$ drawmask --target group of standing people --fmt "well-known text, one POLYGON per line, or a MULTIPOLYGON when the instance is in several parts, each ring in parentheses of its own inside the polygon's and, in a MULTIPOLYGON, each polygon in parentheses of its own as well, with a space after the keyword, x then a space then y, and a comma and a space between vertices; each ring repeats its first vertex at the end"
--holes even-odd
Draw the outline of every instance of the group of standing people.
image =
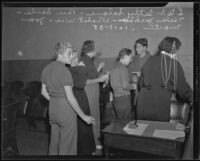
POLYGON ((104 67, 104 63, 100 63, 98 68, 96 68, 93 59, 97 54, 94 41, 89 40, 84 42, 80 53, 79 55, 70 43, 56 43, 55 48, 56 60, 47 65, 43 70, 41 75, 42 87, 42 94, 50 101, 49 108, 49 121, 51 126, 51 130, 49 150, 49 155, 90 155, 94 154, 97 148, 101 148, 100 139, 100 124, 99 101, 99 82, 103 82, 108 80, 108 75, 103 75, 99 76, 99 71, 104 67))
POLYGON ((135 119, 144 120, 161 121, 170 122, 170 107, 171 99, 174 95, 179 100, 183 102, 187 103, 191 106, 193 102, 193 96, 192 91, 185 78, 182 66, 177 60, 177 53, 181 45, 180 40, 175 37, 170 37, 168 36, 163 39, 158 46, 158 51, 154 54, 150 54, 148 50, 148 42, 146 38, 141 38, 136 41, 133 50, 136 51, 136 54, 130 49, 125 48, 119 51, 118 56, 116 60, 116 65, 114 69, 110 72, 110 83, 113 90, 114 96, 113 101, 113 105, 116 115, 116 119, 121 120, 131 120, 135 119))
POLYGON ((185 78, 182 66, 177 60, 176 54, 181 45, 180 40, 174 37, 165 37, 158 46, 158 53, 150 55, 148 48, 148 42, 146 38, 141 38, 136 41, 133 49, 136 53, 130 49, 126 48, 121 49, 116 60, 115 67, 111 70, 109 74, 100 75, 100 71, 104 67, 104 63, 100 63, 98 68, 96 68, 93 60, 97 53, 95 49, 95 43, 92 39, 84 42, 80 53, 77 53, 71 44, 67 43, 57 43, 55 47, 55 52, 57 59, 49 64, 43 69, 41 78, 42 84, 42 94, 50 101, 49 108, 49 120, 51 127, 51 131, 49 151, 49 155, 92 155, 97 149, 102 147, 100 140, 100 120, 99 97, 99 83, 110 80, 110 84, 113 90, 114 95, 113 100, 114 109, 116 114, 116 119, 121 120, 132 120, 136 118, 141 120, 164 121, 170 121, 170 102, 173 92, 180 99, 192 105, 192 91, 185 78))

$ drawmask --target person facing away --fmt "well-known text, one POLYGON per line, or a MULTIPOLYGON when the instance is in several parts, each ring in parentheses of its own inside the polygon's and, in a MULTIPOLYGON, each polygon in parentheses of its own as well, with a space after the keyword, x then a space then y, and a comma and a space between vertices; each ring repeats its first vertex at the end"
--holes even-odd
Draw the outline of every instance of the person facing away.
POLYGON ((180 40, 175 37, 165 37, 158 46, 159 50, 157 54, 149 57, 149 58, 145 64, 142 69, 141 76, 139 83, 139 89, 140 89, 138 97, 137 108, 137 118, 144 120, 161 121, 170 122, 170 105, 172 94, 175 92, 178 98, 183 100, 183 102, 192 103, 192 91, 185 78, 183 69, 180 63, 177 61, 176 56, 177 52, 180 48, 181 44, 180 40))
POLYGON ((131 101, 130 90, 132 90, 136 88, 136 85, 130 84, 129 82, 129 78, 128 69, 127 67, 132 60, 132 50, 130 49, 124 48, 119 51, 119 52, 114 69, 111 70, 110 77, 110 83, 114 93, 113 103, 115 112, 116 114, 116 119, 121 120, 132 120, 131 111, 132 110, 131 101))
MULTIPOLYGON (((82 110, 86 115, 90 115, 91 114, 90 111, 88 99, 85 91, 84 88, 86 84, 87 76, 87 71, 86 67, 84 63, 77 58, 79 58, 77 54, 76 55, 71 63, 71 67, 68 67, 72 75, 73 80, 74 84, 73 89, 74 96, 75 96, 82 110)), ((77 121, 78 134, 77 149, 77 154, 80 155, 93 155, 96 149, 93 131, 92 129, 92 125, 85 122, 78 116, 77 121)))
MULTIPOLYGON (((134 47, 133 47, 136 52, 136 55, 134 55, 132 61, 128 67, 129 75, 130 82, 133 83, 137 84, 141 73, 141 70, 143 66, 150 56, 150 54, 148 50, 148 40, 145 38, 140 38, 136 40, 134 47)), ((137 87, 136 90, 132 90, 131 93, 131 98, 133 109, 133 114, 136 119, 136 113, 135 109, 138 93, 137 87)))
POLYGON ((49 64, 43 69, 41 77, 42 87, 41 94, 49 100, 49 122, 51 126, 51 130, 49 150, 49 155, 77 155, 77 114, 88 124, 95 123, 95 119, 92 117, 85 114, 81 109, 74 95, 72 90, 73 84, 73 80, 70 72, 65 66, 65 64, 70 64, 74 56, 73 52, 73 48, 71 44, 63 42, 60 42, 55 45, 55 53, 57 57, 55 61, 54 61, 49 64))
POLYGON ((87 71, 87 79, 86 83, 85 90, 86 93, 88 98, 91 115, 91 116, 95 118, 96 124, 97 125, 93 126, 93 130, 95 139, 96 148, 98 149, 102 149, 102 147, 100 139, 100 120, 99 93, 99 84, 100 82, 104 82, 108 80, 108 75, 104 74, 106 75, 99 76, 99 73, 104 66, 104 63, 100 63, 97 69, 95 66, 94 61, 94 59, 97 54, 95 47, 95 42, 92 40, 87 40, 83 43, 81 51, 81 59, 84 63, 86 67, 87 71))

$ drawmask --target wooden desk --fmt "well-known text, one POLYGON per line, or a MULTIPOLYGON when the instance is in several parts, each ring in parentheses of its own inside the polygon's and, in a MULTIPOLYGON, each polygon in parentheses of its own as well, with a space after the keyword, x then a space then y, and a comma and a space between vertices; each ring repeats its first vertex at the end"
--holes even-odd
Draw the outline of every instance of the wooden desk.
POLYGON ((115 148, 125 150, 129 150, 148 153, 152 154, 161 155, 167 156, 175 158, 181 158, 182 153, 182 149, 186 138, 182 138, 173 140, 174 139, 158 138, 153 136, 153 133, 155 129, 166 130, 175 130, 177 125, 177 123, 160 122, 154 121, 150 121, 138 120, 138 123, 145 123, 149 124, 142 135, 141 136, 137 135, 130 135, 126 133, 123 129, 129 121, 116 121, 112 122, 109 126, 102 130, 102 132, 104 136, 104 140, 105 152, 106 158, 109 158, 109 148, 115 148))

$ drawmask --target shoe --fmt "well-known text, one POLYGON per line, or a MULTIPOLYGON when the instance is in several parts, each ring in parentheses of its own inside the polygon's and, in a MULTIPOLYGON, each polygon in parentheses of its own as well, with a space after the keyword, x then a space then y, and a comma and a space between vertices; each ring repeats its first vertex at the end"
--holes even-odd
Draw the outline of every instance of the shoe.
POLYGON ((98 145, 97 144, 96 149, 100 150, 104 148, 103 147, 102 145, 98 145))

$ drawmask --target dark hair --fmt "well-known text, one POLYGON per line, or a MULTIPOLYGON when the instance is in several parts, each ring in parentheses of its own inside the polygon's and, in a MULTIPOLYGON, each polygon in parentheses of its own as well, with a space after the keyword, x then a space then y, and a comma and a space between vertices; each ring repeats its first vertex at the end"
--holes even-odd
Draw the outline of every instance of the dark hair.
POLYGON ((158 48, 160 51, 164 51, 168 53, 170 53, 174 50, 179 50, 180 46, 181 46, 181 42, 178 38, 174 37, 168 37, 170 36, 166 37, 161 41, 161 42, 158 47, 158 48), (175 43, 175 45, 173 48, 173 44, 175 43))
POLYGON ((95 50, 95 44, 93 40, 87 40, 83 43, 81 51, 81 56, 87 55, 86 54, 91 52, 95 50))
POLYGON ((124 48, 120 50, 117 58, 116 61, 118 61, 126 55, 129 55, 127 56, 131 55, 132 51, 133 50, 126 48, 124 48))
POLYGON ((137 39, 135 43, 135 45, 138 43, 142 45, 143 46, 148 47, 148 40, 145 38, 139 38, 141 39, 137 39))

